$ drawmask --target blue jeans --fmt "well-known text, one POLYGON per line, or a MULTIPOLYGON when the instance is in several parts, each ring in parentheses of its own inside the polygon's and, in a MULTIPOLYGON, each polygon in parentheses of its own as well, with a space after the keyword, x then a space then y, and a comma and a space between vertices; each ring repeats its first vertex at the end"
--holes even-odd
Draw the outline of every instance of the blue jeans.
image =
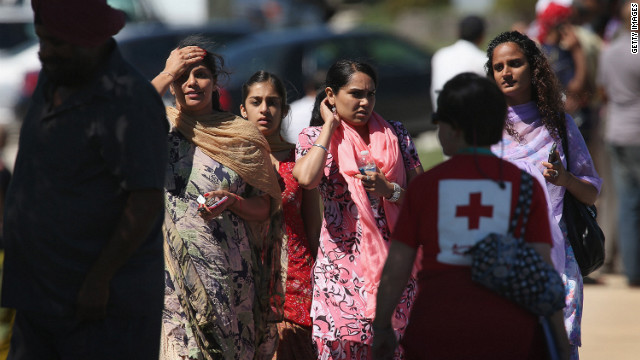
POLYGON ((624 272, 629 282, 640 286, 640 146, 620 146, 610 145, 609 149, 612 161, 612 172, 614 180, 614 184, 618 200, 618 227, 619 243, 622 256, 624 272))

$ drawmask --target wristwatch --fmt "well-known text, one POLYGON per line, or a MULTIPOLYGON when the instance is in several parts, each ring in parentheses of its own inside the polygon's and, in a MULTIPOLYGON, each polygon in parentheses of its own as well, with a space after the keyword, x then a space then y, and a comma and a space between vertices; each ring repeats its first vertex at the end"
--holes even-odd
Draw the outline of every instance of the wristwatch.
POLYGON ((393 193, 391 197, 387 199, 390 202, 395 202, 399 200, 401 193, 402 188, 401 188, 399 184, 395 183, 391 183, 393 184, 393 193))

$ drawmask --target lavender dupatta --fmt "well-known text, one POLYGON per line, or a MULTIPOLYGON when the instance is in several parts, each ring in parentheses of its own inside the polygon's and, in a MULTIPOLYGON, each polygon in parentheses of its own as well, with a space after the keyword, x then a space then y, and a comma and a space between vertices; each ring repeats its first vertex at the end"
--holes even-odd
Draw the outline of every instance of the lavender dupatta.
MULTIPOLYGON (((542 122, 536 105, 533 101, 525 104, 509 107, 507 121, 511 122, 516 132, 524 138, 520 143, 505 132, 502 141, 492 147, 492 151, 507 160, 513 162, 521 168, 529 172, 542 183, 546 183, 546 187, 551 214, 554 220, 551 231, 554 241, 552 256, 556 269, 564 269, 564 240, 563 236, 558 237, 559 228, 557 225, 562 217, 563 203, 565 188, 546 182, 542 175, 544 167, 540 162, 547 161, 549 151, 553 143, 558 142, 557 147, 563 164, 566 170, 565 149, 562 148, 562 141, 553 138, 542 122), (532 169, 538 169, 537 173, 532 169)), ((566 114, 567 139, 571 162, 569 167, 574 175, 580 179, 584 179, 596 187, 600 192, 602 181, 596 171, 591 157, 584 140, 571 116, 566 114)))

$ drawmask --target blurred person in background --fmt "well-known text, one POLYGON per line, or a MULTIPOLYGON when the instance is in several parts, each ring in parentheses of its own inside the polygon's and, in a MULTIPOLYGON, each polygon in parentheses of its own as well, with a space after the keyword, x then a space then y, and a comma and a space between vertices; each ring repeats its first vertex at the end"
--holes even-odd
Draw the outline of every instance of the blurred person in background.
MULTIPOLYGON (((605 260, 602 268, 597 271, 601 273, 623 273, 622 256, 619 248, 618 221, 618 202, 613 179, 611 160, 606 138, 607 114, 606 95, 599 80, 597 80, 597 90, 602 102, 601 109, 601 119, 597 133, 597 140, 600 150, 598 154, 594 154, 595 160, 599 166, 598 170, 603 179, 603 188, 598 203, 598 222, 602 229, 607 240, 605 244, 605 260)), ((609 46, 614 39, 628 31, 625 24, 629 21, 621 19, 621 10, 626 0, 610 0, 606 2, 602 16, 606 15, 607 22, 602 34, 603 44, 603 50, 609 46)))
POLYGON ((304 82, 304 96, 297 100, 293 101, 290 105, 289 119, 284 121, 282 127, 283 128, 282 135, 286 141, 295 144, 298 140, 298 136, 303 129, 309 126, 316 96, 318 92, 322 90, 321 88, 326 72, 318 71, 311 76, 307 75, 304 82))
POLYGON ((484 18, 474 15, 469 15, 460 20, 458 27, 458 33, 459 39, 454 44, 440 49, 434 53, 431 63, 432 72, 431 93, 431 99, 434 111, 437 109, 437 97, 445 83, 459 73, 468 72, 484 75, 485 73, 486 53, 479 48, 484 40, 486 26, 484 18))
POLYGON ((596 201, 602 182, 597 173, 584 140, 571 116, 565 112, 559 83, 547 59, 535 42, 525 35, 518 32, 514 31, 501 33, 491 41, 488 48, 487 76, 494 80, 506 97, 508 108, 507 118, 503 138, 499 145, 493 145, 492 150, 506 159, 515 162, 527 162, 541 173, 546 181, 546 188, 551 203, 552 215, 558 223, 564 235, 564 249, 553 246, 552 253, 564 250, 564 270, 561 274, 566 290, 565 325, 571 346, 572 359, 578 359, 578 348, 581 344, 581 336, 580 327, 582 315, 583 293, 583 282, 581 273, 566 234, 566 227, 562 219, 564 191, 569 191, 577 199, 586 204, 592 204, 596 201), (555 142, 558 149, 552 154, 557 160, 552 163, 548 162, 550 149, 555 142), (567 171, 566 155, 568 151, 571 172, 567 171), (563 149, 562 138, 567 139, 568 149, 563 149))
MULTIPOLYGON (((616 229, 612 223, 615 213, 613 206, 616 199, 610 199, 613 195, 606 180, 609 176, 609 166, 604 155, 605 151, 602 142, 602 127, 600 123, 602 100, 597 91, 596 78, 598 59, 602 46, 602 40, 593 30, 592 22, 596 19, 594 12, 598 11, 597 0, 575 0, 571 3, 551 3, 545 8, 540 8, 537 20, 543 49, 562 84, 565 98, 565 110, 570 114, 580 130, 598 172, 603 178, 603 187, 598 201, 599 219, 608 239, 616 239, 616 229)), ((584 279, 585 284, 598 283, 597 277, 600 272, 595 272, 584 279)), ((616 251, 609 251, 606 256, 611 260, 616 251)), ((614 241, 607 242, 610 249, 614 241)))
POLYGON ((279 343, 274 359, 286 360, 301 359, 316 359, 317 354, 313 345, 310 313, 312 296, 312 267, 318 248, 318 240, 321 224, 320 201, 318 189, 303 189, 293 177, 292 170, 295 163, 295 145, 284 141, 280 133, 282 123, 289 110, 285 86, 276 75, 263 71, 258 71, 243 84, 240 111, 242 117, 255 124, 265 137, 271 150, 270 159, 277 173, 280 186, 284 186, 282 194, 286 236, 287 266, 284 312, 284 321, 278 323, 279 343))
MULTIPOLYGON (((520 196, 520 185, 524 171, 493 154, 489 147, 501 140, 507 109, 504 96, 492 81, 473 73, 463 73, 447 82, 438 98, 438 109, 434 117, 443 151, 450 159, 416 178, 409 186, 381 278, 375 322, 374 347, 375 359, 389 359, 397 344, 391 330, 391 316, 410 273, 418 248, 423 247, 424 254, 419 281, 419 295, 412 310, 406 334, 402 342, 408 359, 546 359, 547 346, 537 316, 502 296, 473 281, 471 274, 471 255, 463 253, 490 233, 506 234, 520 196), (486 210, 479 221, 459 215, 475 195, 486 210)), ((551 264, 550 250, 552 242, 545 191, 538 181, 533 181, 529 218, 523 239, 551 264)), ((561 310, 550 317, 563 353, 568 357, 568 343, 561 310)))
POLYGON ((600 40, 596 34, 584 27, 575 25, 571 21, 583 21, 571 5, 563 5, 552 2, 537 15, 538 39, 552 67, 562 86, 565 99, 565 109, 573 118, 581 132, 587 144, 591 143, 598 124, 599 102, 596 95, 595 76, 601 44, 600 40))
MULTIPOLYGON (((389 236, 394 227, 407 185, 414 177, 423 172, 414 143, 404 126, 399 122, 385 120, 374 111, 376 99, 377 75, 374 69, 366 63, 350 60, 339 60, 331 66, 326 75, 326 98, 317 102, 317 107, 310 127, 303 130, 299 137, 296 152, 297 161, 292 172, 301 186, 308 189, 318 188, 323 199, 324 217, 317 257, 314 267, 314 295, 312 304, 313 338, 318 347, 318 359, 371 359, 372 323, 375 312, 378 282, 389 244, 389 236), (360 171, 357 159, 363 151, 368 151, 375 161, 375 171, 360 171)), ((395 335, 401 337, 406 327, 410 309, 417 293, 415 276, 405 284, 401 302, 394 316, 393 327, 395 335)), ((395 358, 401 358, 402 352, 398 349, 395 358)))
POLYGON ((39 57, 43 68, 29 110, 22 125, 19 150, 5 205, 4 240, 6 254, 3 278, 2 305, 17 309, 8 359, 112 359, 117 358, 158 359, 163 292, 162 223, 162 191, 166 162, 166 121, 162 101, 153 88, 131 65, 124 61, 113 38, 125 24, 125 13, 110 7, 105 0, 77 0, 55 1, 33 0, 35 30, 40 42, 39 57))
POLYGON ((621 8, 621 18, 624 22, 624 31, 602 52, 598 74, 598 82, 601 92, 606 100, 606 125, 604 137, 612 163, 612 178, 618 203, 617 220, 618 242, 621 250, 624 273, 630 286, 640 287, 640 56, 631 52, 631 1, 624 1, 621 8))
POLYGON ((218 80, 225 75, 223 57, 208 50, 210 44, 199 35, 184 38, 169 55, 164 69, 151 81, 160 95, 170 89, 177 105, 166 109, 171 128, 168 135, 169 159, 165 184, 165 257, 166 269, 165 306, 163 315, 161 359, 271 359, 277 347, 277 330, 274 322, 281 320, 284 298, 280 258, 282 234, 281 190, 269 155, 269 145, 256 126, 236 115, 221 110, 218 80), (214 208, 210 203, 224 198, 225 202, 214 208))

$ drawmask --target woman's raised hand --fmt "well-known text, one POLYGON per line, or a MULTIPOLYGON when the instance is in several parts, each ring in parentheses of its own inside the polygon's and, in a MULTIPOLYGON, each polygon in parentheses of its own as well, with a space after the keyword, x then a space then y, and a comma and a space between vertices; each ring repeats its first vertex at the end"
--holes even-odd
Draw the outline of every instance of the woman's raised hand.
POLYGON ((334 106, 330 104, 328 98, 325 98, 322 103, 320 110, 322 118, 325 124, 326 125, 330 125, 330 127, 334 129, 337 128, 340 123, 340 119, 334 106))
POLYGON ((166 61, 163 73, 167 73, 171 75, 174 81, 178 79, 190 66, 203 59, 207 52, 199 47, 195 46, 189 46, 182 48, 177 48, 172 51, 166 61))

